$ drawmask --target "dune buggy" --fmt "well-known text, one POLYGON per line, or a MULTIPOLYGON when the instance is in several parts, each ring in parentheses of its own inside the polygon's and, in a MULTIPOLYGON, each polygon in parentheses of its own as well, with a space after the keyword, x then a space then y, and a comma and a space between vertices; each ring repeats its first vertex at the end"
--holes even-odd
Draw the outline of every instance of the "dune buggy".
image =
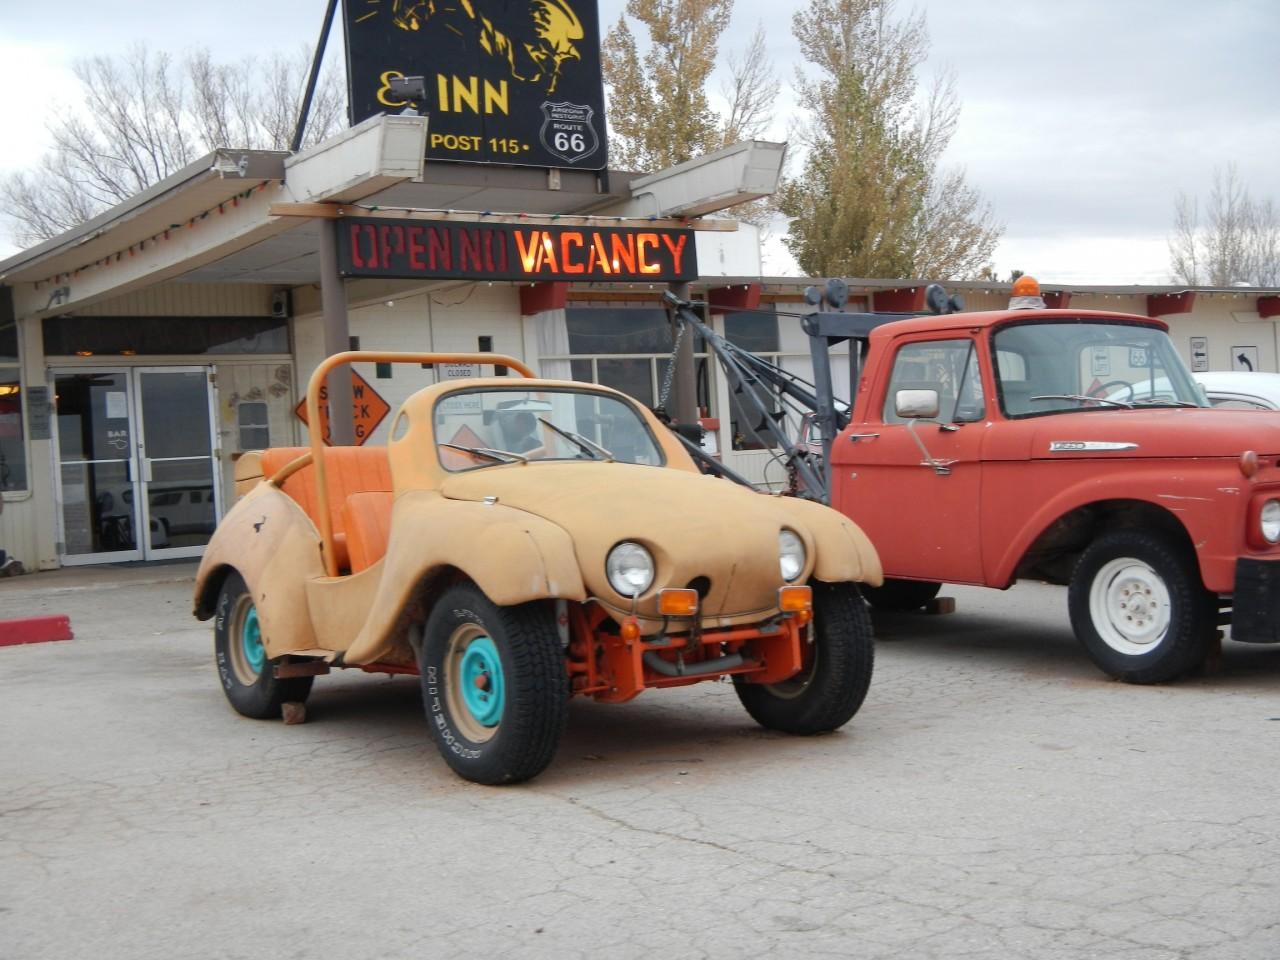
POLYGON ((248 717, 279 717, 283 704, 305 700, 315 677, 337 667, 419 675, 429 729, 446 762, 465 779, 491 784, 529 779, 549 765, 560 739, 571 695, 623 703, 646 689, 679 686, 729 676, 749 715, 768 728, 804 735, 828 731, 847 723, 863 700, 872 673, 873 649, 868 617, 856 583, 880 584, 878 556, 855 524, 830 508, 797 499, 770 497, 700 473, 674 434, 628 396, 598 385, 535 379, 520 361, 495 355, 365 354, 331 356, 313 374, 307 396, 311 446, 257 451, 237 461, 237 503, 221 522, 205 552, 195 585, 195 615, 214 620, 217 672, 232 707, 248 717), (520 375, 446 381, 417 391, 395 414, 386 447, 324 447, 319 396, 331 368, 351 362, 499 364, 520 375))

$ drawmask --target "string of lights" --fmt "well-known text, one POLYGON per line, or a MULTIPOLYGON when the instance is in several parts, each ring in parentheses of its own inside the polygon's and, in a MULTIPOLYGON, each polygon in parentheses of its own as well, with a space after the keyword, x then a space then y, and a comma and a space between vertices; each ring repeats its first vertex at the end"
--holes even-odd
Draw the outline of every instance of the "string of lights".
POLYGON ((35 283, 35 289, 40 290, 45 284, 54 285, 64 284, 92 269, 104 269, 127 258, 131 258, 153 246, 169 240, 176 232, 194 229, 202 222, 212 216, 225 214, 227 210, 239 207, 241 202, 266 189, 269 184, 264 181, 179 223, 172 223, 166 228, 147 238, 81 265, 68 272, 58 273, 35 283))

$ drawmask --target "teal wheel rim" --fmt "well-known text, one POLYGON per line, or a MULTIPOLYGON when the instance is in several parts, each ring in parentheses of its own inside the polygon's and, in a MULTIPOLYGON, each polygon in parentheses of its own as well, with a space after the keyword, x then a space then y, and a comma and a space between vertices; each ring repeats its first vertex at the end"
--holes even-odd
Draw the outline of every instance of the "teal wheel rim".
POLYGON ((256 608, 250 608, 244 619, 241 631, 241 646, 245 664, 254 674, 260 674, 265 663, 266 659, 265 649, 262 643, 261 634, 256 608))
POLYGON ((472 640, 466 647, 459 662, 459 683, 462 702, 473 719, 483 727, 490 728, 497 726, 502 716, 505 696, 503 673, 499 652, 490 637, 482 635, 472 640))

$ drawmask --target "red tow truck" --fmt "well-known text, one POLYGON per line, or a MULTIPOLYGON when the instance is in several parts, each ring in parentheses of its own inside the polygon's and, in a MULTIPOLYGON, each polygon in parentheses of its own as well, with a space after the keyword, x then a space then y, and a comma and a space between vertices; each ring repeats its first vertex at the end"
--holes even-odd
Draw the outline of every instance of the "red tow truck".
MULTIPOLYGON (((1167 682, 1199 668, 1228 624, 1234 641, 1280 643, 1280 418, 1274 412, 1211 409, 1177 353, 1162 320, 1119 313, 1055 309, 1019 309, 966 313, 938 287, 930 290, 931 315, 905 317, 841 312, 842 290, 810 296, 826 307, 803 320, 813 346, 816 385, 808 397, 792 378, 772 383, 774 392, 812 408, 817 440, 790 450, 801 494, 827 501, 862 526, 879 552, 887 582, 863 591, 872 607, 905 610, 923 607, 945 583, 1008 588, 1021 578, 1066 585, 1072 628, 1094 662, 1109 675, 1133 683, 1167 682), (834 398, 829 350, 849 341, 851 410, 834 398)), ((745 381, 762 378, 760 369, 748 360, 745 381)))

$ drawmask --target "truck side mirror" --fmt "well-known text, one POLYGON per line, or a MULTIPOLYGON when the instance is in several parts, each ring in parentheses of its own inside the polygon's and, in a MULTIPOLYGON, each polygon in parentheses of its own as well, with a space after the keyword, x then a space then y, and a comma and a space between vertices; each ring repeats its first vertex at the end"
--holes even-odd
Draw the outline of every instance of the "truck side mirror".
POLYGON ((895 392, 895 412, 898 417, 905 419, 932 419, 937 418, 939 411, 939 396, 938 391, 931 389, 906 389, 895 392))

